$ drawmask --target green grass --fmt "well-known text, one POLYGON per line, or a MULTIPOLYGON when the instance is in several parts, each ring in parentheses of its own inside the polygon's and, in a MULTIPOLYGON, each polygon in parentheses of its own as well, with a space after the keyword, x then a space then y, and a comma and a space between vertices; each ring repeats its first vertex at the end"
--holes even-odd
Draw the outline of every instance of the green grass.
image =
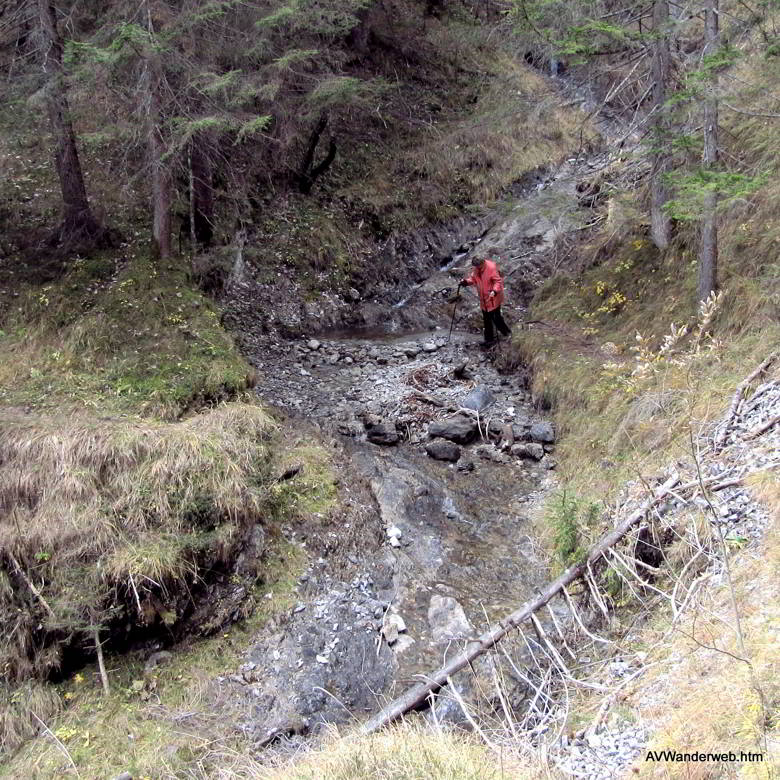
POLYGON ((138 414, 171 420, 205 403, 233 399, 247 387, 249 370, 230 337, 220 326, 218 311, 212 302, 193 288, 181 266, 158 265, 142 255, 131 255, 122 259, 107 255, 76 260, 61 280, 41 286, 28 284, 0 320, 0 405, 35 410, 93 409, 109 415, 138 414))

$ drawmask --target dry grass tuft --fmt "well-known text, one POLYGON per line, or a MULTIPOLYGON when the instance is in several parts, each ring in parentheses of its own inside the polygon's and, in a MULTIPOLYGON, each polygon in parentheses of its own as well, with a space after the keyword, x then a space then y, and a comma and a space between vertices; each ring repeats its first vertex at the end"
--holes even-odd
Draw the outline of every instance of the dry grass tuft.
POLYGON ((369 780, 495 780, 508 777, 520 779, 541 776, 533 767, 523 766, 513 759, 509 750, 504 757, 495 754, 463 732, 438 731, 423 725, 418 721, 407 721, 366 738, 336 739, 300 759, 271 770, 260 767, 235 775, 260 780, 369 780))
POLYGON ((253 524, 262 521, 269 480, 270 437, 275 426, 260 407, 230 403, 177 423, 106 419, 91 416, 37 417, 6 411, 0 417, 0 611, 11 628, 0 643, 0 667, 9 681, 44 675, 60 662, 56 646, 91 625, 110 625, 121 619, 145 624, 165 615, 165 623, 175 622, 183 608, 176 595, 199 582, 202 573, 227 562, 253 524))
POLYGON ((0 685, 0 755, 13 752, 26 741, 40 732, 42 723, 48 723, 51 717, 57 714, 61 708, 61 700, 56 690, 50 686, 29 682, 12 690, 4 685, 0 685))
MULTIPOLYGON (((658 750, 720 752, 729 751, 763 753, 763 762, 741 765, 738 776, 749 778, 769 777, 780 768, 780 724, 777 715, 780 704, 780 677, 777 672, 777 633, 780 622, 780 582, 777 577, 777 553, 780 548, 780 525, 776 520, 764 540, 764 549, 747 551, 736 557, 732 571, 745 648, 744 657, 738 644, 732 604, 727 583, 721 582, 706 592, 701 602, 659 651, 661 663, 633 704, 637 716, 654 724, 654 734, 647 749, 658 750)), ((640 765, 642 777, 684 777, 697 778, 736 776, 724 768, 717 774, 712 764, 669 764, 645 764, 640 765)))

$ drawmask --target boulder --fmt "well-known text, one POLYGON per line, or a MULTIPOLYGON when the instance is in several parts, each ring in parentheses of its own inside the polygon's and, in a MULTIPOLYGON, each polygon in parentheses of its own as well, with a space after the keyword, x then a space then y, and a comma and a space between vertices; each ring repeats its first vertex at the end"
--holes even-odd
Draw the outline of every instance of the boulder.
POLYGON ((461 403, 462 407, 473 410, 478 412, 482 412, 491 406, 496 400, 490 390, 485 385, 480 385, 470 392, 461 403))
POLYGON ((555 435, 553 427, 551 423, 546 421, 538 422, 531 425, 530 434, 532 440, 536 442, 549 443, 553 443, 555 440, 555 435))
POLYGON ((544 449, 542 445, 537 443, 514 443, 510 450, 511 454, 517 457, 526 458, 532 458, 535 460, 541 460, 544 456, 544 449))
POLYGON ((433 641, 437 644, 465 638, 473 636, 475 632, 467 617, 461 604, 451 597, 436 594, 431 597, 428 612, 428 620, 433 641))
POLYGON ((454 415, 444 419, 432 422, 429 426, 428 433, 432 438, 438 437, 450 440, 458 444, 468 444, 475 438, 478 428, 476 420, 462 415, 454 415))
POLYGON ((385 445, 390 446, 396 444, 401 440, 394 423, 383 421, 375 425, 372 425, 367 431, 367 437, 370 442, 379 445, 385 445))
POLYGON ((439 347, 435 342, 427 342, 422 345, 422 350, 428 353, 432 353, 437 351, 439 347))
POLYGON ((426 451, 430 458, 444 461, 455 462, 459 460, 461 453, 461 448, 452 441, 437 440, 427 444, 426 451))

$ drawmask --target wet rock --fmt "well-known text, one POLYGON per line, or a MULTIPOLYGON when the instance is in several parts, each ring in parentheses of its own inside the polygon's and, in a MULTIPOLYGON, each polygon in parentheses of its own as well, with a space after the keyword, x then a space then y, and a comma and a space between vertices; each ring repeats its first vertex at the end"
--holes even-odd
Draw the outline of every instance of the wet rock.
POLYGON ((512 445, 510 451, 513 456, 523 458, 531 458, 535 460, 541 460, 545 455, 543 446, 541 444, 535 443, 517 443, 512 445))
POLYGON ((461 449, 456 443, 449 441, 436 440, 426 445, 426 452, 431 458, 444 461, 455 462, 459 460, 461 453, 461 449))
POLYGON ((422 346, 422 350, 427 353, 432 353, 437 351, 440 347, 434 342, 425 342, 422 346))
POLYGON ((429 436, 447 439, 458 444, 469 444, 476 436, 478 429, 476 420, 462 415, 454 415, 445 419, 432 422, 429 426, 428 431, 429 436))
POLYGON ((451 597, 434 594, 431 598, 428 610, 428 621, 434 643, 441 643, 464 638, 474 635, 474 630, 467 618, 463 608, 457 600, 451 597))
POLYGON ((536 442, 549 443, 553 443, 555 440, 555 434, 552 424, 546 421, 531 424, 530 435, 532 440, 536 442))
POLYGON ((491 391, 485 385, 480 385, 473 390, 461 403, 462 407, 476 411, 481 412, 490 407, 496 400, 491 391))

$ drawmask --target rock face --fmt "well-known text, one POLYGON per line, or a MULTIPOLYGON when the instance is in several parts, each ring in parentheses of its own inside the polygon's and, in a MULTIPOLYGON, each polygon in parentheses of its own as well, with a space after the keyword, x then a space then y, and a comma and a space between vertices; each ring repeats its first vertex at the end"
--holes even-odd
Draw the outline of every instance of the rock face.
POLYGON ((494 396, 486 386, 482 385, 477 387, 463 400, 461 404, 464 408, 471 409, 478 412, 482 412, 491 406, 496 400, 494 396))
POLYGON ((458 444, 468 444, 475 438, 478 428, 476 420, 460 415, 455 415, 441 420, 432 422, 429 426, 428 431, 429 436, 447 439, 458 444))
POLYGON ((549 443, 555 443, 555 434, 552 424, 546 421, 533 423, 530 430, 531 439, 536 442, 549 443))
POLYGON ((456 443, 449 441, 436 440, 426 445, 426 451, 429 456, 434 459, 445 461, 455 462, 459 460, 461 453, 461 449, 456 443))

